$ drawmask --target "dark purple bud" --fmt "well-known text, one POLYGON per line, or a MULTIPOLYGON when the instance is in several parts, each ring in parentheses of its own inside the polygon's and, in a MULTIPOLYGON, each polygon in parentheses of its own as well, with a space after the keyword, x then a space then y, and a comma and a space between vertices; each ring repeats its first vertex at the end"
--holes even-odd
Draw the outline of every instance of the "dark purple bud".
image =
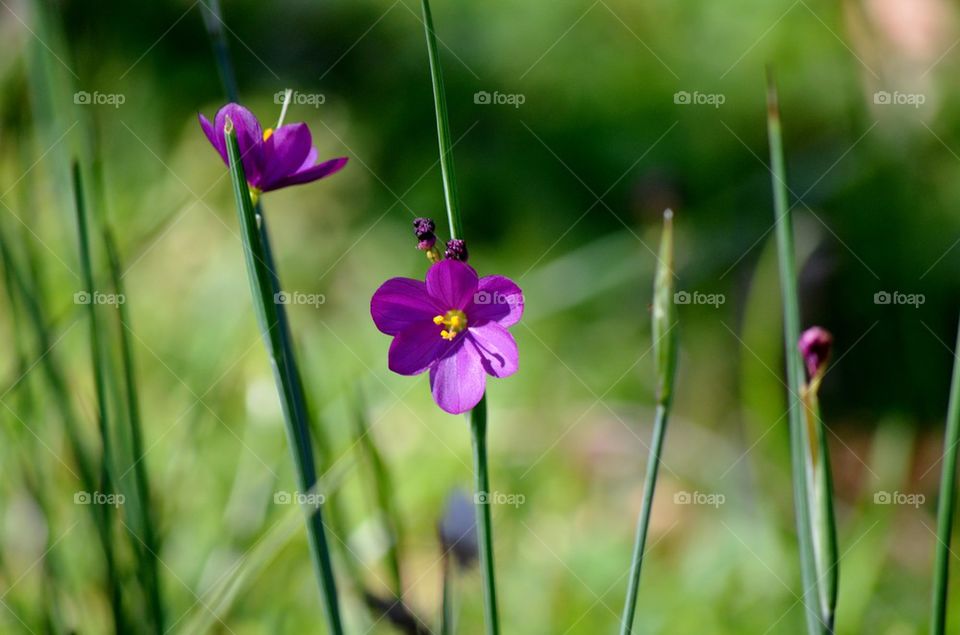
MULTIPOLYGON (((440 540, 444 553, 451 553, 461 567, 466 568, 478 559, 478 547, 474 505, 462 490, 454 490, 448 495, 443 515, 438 527, 440 540)), ((473 498, 483 497, 487 494, 478 494, 473 498)), ((489 501, 484 500, 476 504, 483 504, 489 501)))
POLYGON ((445 254, 445 258, 466 262, 469 256, 465 240, 453 239, 447 242, 445 254))
POLYGON ((418 249, 422 251, 427 251, 431 250, 434 246, 436 242, 436 237, 432 234, 430 235, 419 239, 417 246, 418 249))
POLYGON ((414 219, 413 224, 415 234, 418 240, 422 240, 429 236, 433 236, 435 229, 435 224, 433 220, 425 217, 422 217, 414 219))
POLYGON ((803 358, 807 370, 808 380, 823 372, 830 354, 833 341, 832 335, 823 328, 815 326, 808 329, 801 334, 798 345, 799 350, 803 358))

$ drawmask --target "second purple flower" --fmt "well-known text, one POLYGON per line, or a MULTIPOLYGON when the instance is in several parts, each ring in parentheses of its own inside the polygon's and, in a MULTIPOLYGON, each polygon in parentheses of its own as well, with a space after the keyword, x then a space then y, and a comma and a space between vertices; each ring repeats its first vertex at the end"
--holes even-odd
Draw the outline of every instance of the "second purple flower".
POLYGON ((202 114, 198 115, 201 126, 209 141, 222 157, 224 163, 229 164, 224 137, 224 127, 228 116, 235 127, 245 175, 249 185, 255 195, 289 186, 311 182, 328 176, 342 169, 347 162, 346 156, 317 163, 318 151, 312 144, 311 132, 305 123, 293 123, 263 130, 257 118, 247 109, 237 104, 231 103, 221 107, 212 123, 202 114))

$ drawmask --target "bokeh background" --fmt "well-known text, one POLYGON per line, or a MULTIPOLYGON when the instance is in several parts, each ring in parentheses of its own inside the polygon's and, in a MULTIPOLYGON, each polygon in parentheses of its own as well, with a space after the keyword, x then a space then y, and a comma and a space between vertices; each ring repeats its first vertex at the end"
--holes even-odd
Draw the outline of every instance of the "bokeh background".
MULTIPOLYGON (((803 323, 831 329, 837 348, 821 394, 836 482, 841 561, 838 633, 914 634, 927 628, 943 425, 958 309, 960 165, 960 14, 948 0, 731 0, 725 3, 611 0, 437 2, 432 5, 441 47, 470 262, 483 274, 508 274, 524 288, 527 312, 514 331, 521 350, 521 372, 489 386, 492 487, 506 502, 494 506, 496 561, 505 633, 614 633, 622 605, 652 421, 653 365, 648 317, 662 209, 676 210, 678 286, 692 301, 681 306, 679 376, 640 593, 638 633, 797 633, 803 629, 789 471, 782 341, 765 118, 765 68, 773 66, 780 92, 801 282, 803 323)), ((278 117, 277 91, 296 90, 287 121, 307 121, 322 155, 351 157, 347 169, 326 181, 265 195, 284 288, 323 300, 289 307, 317 423, 324 490, 339 511, 333 544, 350 633, 394 632, 364 608, 357 583, 381 595, 391 588, 383 516, 371 489, 371 455, 355 421, 361 411, 386 468, 400 522, 405 598, 424 621, 437 622, 442 564, 436 527, 451 489, 471 487, 469 427, 433 406, 426 379, 394 376, 385 367, 389 339, 375 330, 367 312, 371 294, 388 276, 422 277, 427 264, 410 233, 413 216, 432 216, 445 226, 432 97, 420 5, 413 0, 223 2, 221 22, 211 17, 209 1, 99 2, 3 0, 0 4, 0 225, 5 241, 0 466, 0 631, 105 633, 113 630, 96 532, 83 506, 63 413, 74 412, 85 444, 96 457, 99 442, 86 313, 72 298, 82 288, 69 171, 73 158, 102 177, 92 208, 117 236, 129 322, 119 326, 113 306, 97 307, 104 322, 126 331, 133 345, 168 632, 262 634, 324 631, 298 509, 274 498, 294 486, 279 407, 252 310, 229 179, 196 123, 197 112, 211 116, 226 100, 207 26, 226 37, 242 101, 266 123, 278 117), (50 372, 63 374, 65 390, 53 391, 50 372), (17 292, 11 266, 31 282, 17 292)), ((455 576, 461 633, 482 631, 480 577, 472 568, 455 576)), ((131 615, 142 614, 134 560, 138 533, 123 523, 115 530, 131 615)), ((960 610, 958 584, 952 585, 951 610, 960 610)), ((97 279, 108 284, 100 254, 97 279)))

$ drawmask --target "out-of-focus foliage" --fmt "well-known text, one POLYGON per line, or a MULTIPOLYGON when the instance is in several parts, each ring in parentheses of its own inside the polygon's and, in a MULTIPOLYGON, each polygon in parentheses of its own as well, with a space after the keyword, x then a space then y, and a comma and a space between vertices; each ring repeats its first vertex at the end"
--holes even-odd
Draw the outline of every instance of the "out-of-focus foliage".
MULTIPOLYGON (((434 2, 471 263, 483 274, 504 273, 524 287, 527 313, 516 328, 522 368, 513 379, 490 382, 491 486, 507 500, 493 509, 502 618, 506 633, 612 632, 622 604, 652 416, 654 380, 648 317, 660 213, 674 208, 681 336, 679 372, 638 605, 637 632, 796 633, 802 623, 789 477, 779 309, 764 113, 764 66, 776 66, 797 235, 803 325, 822 324, 835 335, 836 352, 821 393, 836 481, 841 564, 838 633, 919 633, 927 619, 940 441, 960 287, 960 91, 957 86, 960 16, 947 0, 667 2, 517 0, 479 3, 434 2)), ((18 2, 0 3, 0 226, 48 321, 51 347, 41 348, 27 311, 3 295, 0 472, 0 631, 40 630, 53 612, 61 631, 107 632, 110 617, 95 529, 74 495, 80 487, 57 401, 44 374, 48 360, 63 368, 87 446, 96 449, 96 406, 84 313, 73 297, 82 288, 68 175, 71 158, 89 161, 94 138, 102 145, 105 205, 93 205, 113 226, 121 252, 162 566, 160 572, 171 632, 295 633, 317 631, 319 604, 296 508, 275 497, 294 488, 277 398, 252 312, 227 171, 200 131, 195 113, 211 115, 225 100, 198 2, 18 2)), ((355 434, 355 388, 359 385, 402 521, 405 600, 430 622, 439 612, 441 563, 436 528, 448 492, 471 481, 469 433, 465 420, 444 415, 431 403, 426 377, 399 377, 386 370, 387 341, 368 318, 369 297, 387 276, 422 276, 427 263, 415 248, 409 224, 415 215, 443 216, 434 115, 419 3, 411 1, 224 2, 226 29, 243 102, 266 123, 280 115, 275 94, 288 86, 299 96, 287 119, 307 121, 323 156, 348 155, 349 167, 329 180, 264 196, 284 286, 307 303, 289 305, 311 402, 318 414, 328 491, 338 511, 333 541, 350 632, 391 632, 368 616, 353 579, 384 595, 393 585, 376 494, 359 472, 370 468, 355 434)), ((479 574, 456 575, 462 632, 476 632, 482 619, 479 574)))

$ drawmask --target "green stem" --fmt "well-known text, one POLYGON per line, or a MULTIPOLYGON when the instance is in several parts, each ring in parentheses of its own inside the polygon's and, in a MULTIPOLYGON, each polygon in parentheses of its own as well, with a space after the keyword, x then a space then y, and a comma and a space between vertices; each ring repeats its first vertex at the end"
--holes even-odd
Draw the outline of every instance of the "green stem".
MULTIPOLYGON (((271 361, 283 412, 291 452, 300 489, 304 493, 313 491, 317 480, 301 381, 293 353, 289 330, 282 307, 275 299, 275 288, 280 288, 274 268, 269 265, 272 259, 262 224, 252 203, 241 160, 236 136, 232 123, 228 123, 225 136, 244 247, 244 252, 256 312, 271 361)), ((328 632, 334 635, 342 635, 343 631, 332 563, 321 509, 311 507, 307 512, 306 522, 311 558, 321 591, 328 632)))
POLYGON ((210 0, 205 6, 206 10, 202 12, 204 22, 217 64, 218 72, 229 102, 239 102, 238 95, 237 83, 232 64, 227 41, 224 33, 222 17, 219 0, 210 0))
POLYGON ((938 523, 931 630, 932 635, 944 635, 946 626, 948 581, 952 528, 956 495, 956 473, 958 444, 960 444, 960 358, 956 358, 956 351, 960 351, 960 326, 958 332, 945 432, 944 455, 942 467, 940 493, 938 503, 938 523))
POLYGON ((422 0, 422 9, 428 49, 437 125, 440 160, 448 219, 450 228, 451 239, 461 239, 463 234, 458 192, 456 182, 452 151, 452 146, 445 92, 432 16, 428 0, 422 0))
POLYGON ((486 617, 486 634, 491 635, 498 635, 499 627, 495 582, 491 508, 488 471, 486 437, 487 419, 486 397, 484 396, 470 414, 475 472, 475 489, 477 496, 475 502, 479 549, 483 582, 484 602, 486 617))
POLYGON ((787 197, 786 176, 777 94, 771 74, 768 84, 768 129, 777 242, 783 313, 784 337, 787 374, 792 473, 794 501, 801 565, 804 604, 808 631, 811 635, 823 632, 825 626, 818 611, 819 587, 813 550, 809 513, 810 505, 806 470, 809 441, 800 397, 804 376, 803 364, 797 347, 799 340, 799 307, 792 221, 787 197))
POLYGON ((650 449, 645 480, 644 492, 642 505, 637 524, 628 590, 620 630, 621 635, 628 635, 632 632, 642 564, 657 478, 668 416, 668 407, 664 405, 657 405, 656 416, 652 445, 650 449))

